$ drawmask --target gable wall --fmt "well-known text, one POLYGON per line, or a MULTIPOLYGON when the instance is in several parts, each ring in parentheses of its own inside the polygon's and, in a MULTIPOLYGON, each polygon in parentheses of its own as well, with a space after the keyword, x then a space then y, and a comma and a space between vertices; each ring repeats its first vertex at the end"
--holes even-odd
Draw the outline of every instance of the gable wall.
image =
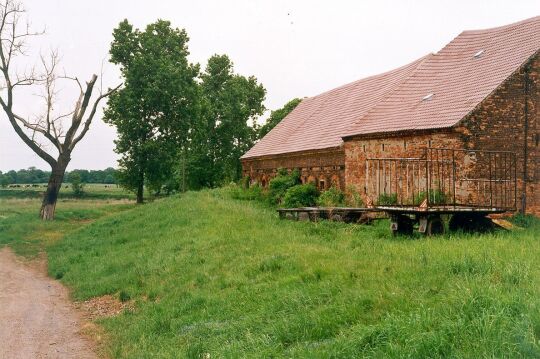
POLYGON ((524 198, 526 192, 526 211, 540 216, 540 90, 540 56, 538 55, 530 61, 529 80, 528 111, 528 132, 525 146, 525 129, 526 125, 525 104, 525 71, 523 67, 492 94, 455 129, 461 133, 467 148, 515 152, 517 157, 518 197, 518 208, 523 210, 524 198), (524 162, 527 164, 527 170, 525 174, 524 162), (527 154, 525 158, 525 147, 527 148, 527 154))

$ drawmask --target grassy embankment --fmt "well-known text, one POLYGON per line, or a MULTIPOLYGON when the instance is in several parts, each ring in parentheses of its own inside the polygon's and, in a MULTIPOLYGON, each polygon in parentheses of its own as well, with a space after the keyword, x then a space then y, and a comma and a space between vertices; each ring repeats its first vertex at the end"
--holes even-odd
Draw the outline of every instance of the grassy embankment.
MULTIPOLYGON (((280 221, 273 210, 257 203, 231 199, 224 189, 185 194, 108 216, 43 246, 48 254, 51 276, 59 278, 71 288, 75 301, 112 293, 134 301, 134 309, 115 317, 99 320, 108 334, 107 350, 112 357, 175 357, 210 358, 262 357, 348 358, 365 357, 470 357, 540 357, 540 245, 540 226, 533 223, 528 230, 480 235, 457 234, 418 240, 391 237, 386 222, 365 226, 326 222, 314 223, 280 221)), ((9 217, 0 221, 0 237, 14 229, 13 225, 5 224, 9 217)), ((68 219, 58 222, 62 227, 68 219)))

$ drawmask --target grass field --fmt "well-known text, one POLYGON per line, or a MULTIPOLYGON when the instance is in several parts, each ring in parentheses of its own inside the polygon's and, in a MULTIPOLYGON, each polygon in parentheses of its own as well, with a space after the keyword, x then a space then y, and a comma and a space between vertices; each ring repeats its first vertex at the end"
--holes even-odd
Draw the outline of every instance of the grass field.
POLYGON ((59 222, 44 224, 34 219, 36 200, 0 199, 0 244, 10 244, 21 254, 35 253, 40 247, 48 253, 50 274, 70 287, 75 301, 110 294, 132 301, 134 309, 117 316, 99 321, 108 334, 105 351, 114 358, 236 358, 240 357, 349 358, 367 357, 380 358, 473 358, 540 357, 540 225, 533 220, 525 230, 478 235, 455 234, 425 239, 392 238, 386 220, 371 226, 325 222, 315 223, 280 221, 274 210, 256 202, 234 200, 224 189, 189 193, 133 208, 132 204, 87 200, 61 202, 58 207, 59 222), (57 233, 52 240, 43 233, 57 233))
MULTIPOLYGON (((59 194, 59 199, 89 199, 100 200, 123 199, 133 199, 135 198, 134 194, 130 193, 115 185, 93 184, 84 184, 84 192, 81 198, 75 197, 69 184, 63 184, 59 194)), ((39 184, 35 185, 19 185, 22 187, 16 188, 0 188, 0 198, 32 198, 37 199, 42 198, 42 195, 46 188, 46 184, 39 184)))

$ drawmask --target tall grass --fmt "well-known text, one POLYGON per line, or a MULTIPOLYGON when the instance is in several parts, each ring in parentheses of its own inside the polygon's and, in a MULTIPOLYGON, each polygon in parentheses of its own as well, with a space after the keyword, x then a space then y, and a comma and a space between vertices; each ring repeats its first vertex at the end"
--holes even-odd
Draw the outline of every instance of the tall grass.
POLYGON ((134 300, 135 308, 116 317, 100 320, 109 335, 108 350, 112 357, 145 357, 232 358, 245 357, 356 358, 360 357, 431 358, 540 357, 540 267, 540 226, 532 225, 528 230, 480 235, 455 234, 418 240, 391 237, 385 221, 372 226, 350 225, 332 222, 306 223, 279 220, 273 209, 261 203, 232 199, 230 191, 212 190, 180 195, 104 218, 77 231, 48 247, 50 275, 61 274, 62 281, 69 286, 75 299, 82 300, 107 294, 121 295, 134 300))

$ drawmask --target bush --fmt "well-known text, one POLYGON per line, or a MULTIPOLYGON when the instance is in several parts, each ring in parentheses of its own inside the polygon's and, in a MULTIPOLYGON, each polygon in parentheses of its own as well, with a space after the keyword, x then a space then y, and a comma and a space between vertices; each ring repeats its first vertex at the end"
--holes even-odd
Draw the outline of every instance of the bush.
POLYGON ((296 185, 292 187, 287 190, 283 199, 283 206, 287 208, 308 207, 316 205, 319 195, 318 191, 314 185, 310 183, 311 184, 300 185, 296 185))
POLYGON ((395 193, 381 193, 378 198, 377 203, 377 205, 393 205, 397 204, 398 200, 397 199, 397 194, 395 193))
POLYGON ((77 197, 81 197, 84 193, 84 188, 85 184, 81 182, 81 175, 77 172, 75 172, 70 174, 69 178, 71 185, 72 190, 74 195, 77 197))
POLYGON ((289 175, 286 169, 279 169, 276 177, 272 179, 269 183, 269 197, 270 201, 274 204, 281 204, 288 189, 300 183, 300 174, 297 169, 293 170, 289 175))
POLYGON ((345 202, 347 206, 360 208, 364 206, 364 204, 360 194, 353 185, 349 185, 346 189, 345 194, 345 202))
POLYGON ((332 186, 331 188, 321 193, 320 197, 318 198, 317 203, 319 206, 328 207, 342 207, 345 202, 345 196, 343 192, 339 188, 332 186))
POLYGON ((235 199, 244 200, 261 200, 265 199, 265 194, 262 187, 258 184, 253 185, 247 188, 244 188, 235 184, 231 184, 229 188, 230 188, 231 197, 235 199))

